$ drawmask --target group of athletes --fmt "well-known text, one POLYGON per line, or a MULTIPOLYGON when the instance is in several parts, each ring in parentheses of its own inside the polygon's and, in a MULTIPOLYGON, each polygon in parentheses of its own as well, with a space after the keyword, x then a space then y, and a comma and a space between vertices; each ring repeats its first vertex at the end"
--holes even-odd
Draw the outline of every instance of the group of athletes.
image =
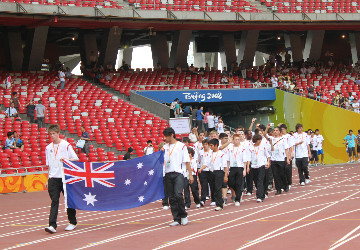
POLYGON ((256 202, 261 203, 268 197, 268 193, 275 183, 275 196, 290 191, 292 183, 292 167, 294 161, 298 170, 300 186, 304 186, 310 183, 309 167, 309 160, 314 160, 314 164, 318 163, 318 158, 314 158, 316 149, 316 156, 323 153, 322 147, 323 139, 318 130, 308 133, 304 132, 302 124, 297 124, 294 132, 289 132, 286 124, 280 124, 274 128, 272 124, 265 125, 257 123, 254 133, 251 129, 255 123, 255 118, 248 130, 240 126, 233 135, 228 131, 219 134, 214 130, 207 134, 200 129, 196 131, 197 143, 191 144, 188 137, 184 137, 182 141, 176 140, 175 131, 171 128, 166 128, 163 132, 166 141, 158 147, 164 151, 164 179, 165 197, 163 201, 163 209, 171 209, 174 221, 170 226, 186 225, 188 223, 187 212, 191 205, 190 190, 197 208, 204 206, 208 199, 211 206, 215 206, 215 211, 221 211, 227 202, 227 194, 231 192, 231 201, 239 208, 243 192, 251 197, 254 184, 256 188, 256 202), (199 195, 198 178, 201 186, 201 192, 199 195))

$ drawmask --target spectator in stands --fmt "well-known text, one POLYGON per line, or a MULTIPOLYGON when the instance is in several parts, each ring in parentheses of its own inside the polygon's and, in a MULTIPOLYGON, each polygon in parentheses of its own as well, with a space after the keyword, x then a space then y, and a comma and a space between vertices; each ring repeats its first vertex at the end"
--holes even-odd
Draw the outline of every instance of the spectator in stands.
POLYGON ((179 63, 178 65, 177 63, 176 70, 179 74, 180 73, 182 72, 182 69, 179 63))
POLYGON ((13 137, 13 132, 8 132, 7 135, 8 138, 6 139, 4 149, 14 149, 16 148, 15 143, 15 139, 13 137))
POLYGON ((247 75, 246 77, 246 72, 247 66, 245 62, 243 61, 245 60, 241 60, 240 64, 239 65, 239 66, 241 73, 242 78, 246 79, 247 75))
POLYGON ((226 75, 223 75, 221 79, 221 84, 228 84, 228 79, 226 75))
POLYGON ((18 113, 15 107, 14 108, 14 103, 12 103, 11 102, 10 107, 9 106, 6 110, 6 116, 9 117, 13 118, 18 117, 18 113))
POLYGON ((144 149, 144 153, 145 155, 149 155, 154 153, 154 148, 151 140, 148 140, 147 143, 147 145, 144 149))
POLYGON ((234 85, 235 81, 232 73, 230 73, 228 79, 228 83, 232 85, 234 85))
POLYGON ((331 56, 328 62, 328 66, 330 67, 334 66, 334 62, 332 57, 331 56))
POLYGON ((70 69, 71 68, 67 67, 66 68, 65 74, 66 78, 71 79, 72 78, 72 74, 70 69))
POLYGON ((213 130, 215 130, 215 118, 213 114, 213 112, 210 112, 208 116, 207 115, 208 129, 207 131, 210 132, 213 130))
POLYGON ((189 70, 192 74, 193 73, 195 72, 195 68, 193 64, 191 64, 190 68, 189 66, 189 70))
POLYGON ((45 127, 45 114, 46 110, 44 105, 43 105, 41 100, 39 100, 38 102, 38 106, 37 104, 35 108, 36 113, 37 121, 39 128, 45 127))
POLYGON ((154 68, 154 70, 161 70, 161 68, 162 68, 160 63, 157 63, 154 68))
POLYGON ((65 73, 61 70, 59 70, 58 73, 58 77, 60 80, 61 85, 60 89, 64 89, 65 83, 65 73))
POLYGON ((286 51, 285 56, 285 66, 287 67, 291 67, 291 55, 287 52, 289 51, 286 51))
POLYGON ((211 69, 210 68, 209 64, 207 63, 206 62, 205 68, 205 72, 210 72, 211 69))
POLYGON ((6 75, 6 81, 5 79, 6 85, 6 89, 11 89, 11 87, 14 81, 10 74, 8 72, 6 75))
POLYGON ((342 93, 340 93, 339 100, 339 107, 344 108, 346 107, 346 100, 342 93))
POLYGON ((198 108, 196 107, 195 106, 192 110, 192 127, 196 127, 197 125, 197 116, 198 108))
POLYGON ((107 81, 111 81, 113 77, 113 76, 114 75, 109 72, 107 72, 105 76, 105 80, 107 81))
POLYGON ((340 96, 338 92, 337 91, 336 95, 333 100, 332 104, 337 107, 339 107, 340 103, 340 96))
POLYGON ((354 100, 354 95, 353 97, 352 92, 349 92, 349 101, 351 105, 353 104, 354 100))
POLYGON ((35 121, 34 117, 35 113, 35 107, 34 102, 35 101, 31 100, 30 101, 26 106, 27 111, 27 115, 30 119, 30 123, 34 123, 35 121))
POLYGON ((355 79, 355 83, 358 85, 360 85, 360 81, 359 76, 358 74, 355 79))
POLYGON ((24 149, 24 143, 20 138, 20 137, 16 131, 13 132, 13 137, 15 142, 14 144, 16 148, 20 148, 22 152, 24 149))
POLYGON ((183 110, 183 117, 191 117, 192 113, 192 109, 191 105, 187 105, 183 110))
POLYGON ((14 104, 14 107, 17 111, 19 114, 20 104, 18 94, 17 92, 13 92, 13 95, 10 101, 14 104))
POLYGON ((203 117, 205 116, 203 112, 203 107, 200 107, 198 111, 197 112, 197 117, 196 115, 197 121, 197 126, 199 129, 203 129, 203 117))
POLYGON ((123 158, 123 160, 130 160, 131 158, 131 153, 133 152, 133 148, 131 147, 129 147, 123 158))
POLYGON ((175 117, 182 117, 182 106, 181 108, 182 103, 181 100, 180 102, 176 103, 174 110, 175 114, 175 117))
POLYGON ((121 65, 120 70, 129 71, 130 69, 130 67, 123 59, 122 63, 122 67, 121 65))
POLYGON ((274 75, 272 75, 271 80, 270 80, 272 84, 272 87, 277 88, 278 88, 278 78, 274 75))
POLYGON ((85 147, 81 148, 81 152, 87 154, 91 153, 90 152, 90 143, 89 145, 90 138, 89 133, 86 131, 84 126, 81 126, 80 129, 82 133, 80 139, 84 140, 85 142, 84 146, 85 147))

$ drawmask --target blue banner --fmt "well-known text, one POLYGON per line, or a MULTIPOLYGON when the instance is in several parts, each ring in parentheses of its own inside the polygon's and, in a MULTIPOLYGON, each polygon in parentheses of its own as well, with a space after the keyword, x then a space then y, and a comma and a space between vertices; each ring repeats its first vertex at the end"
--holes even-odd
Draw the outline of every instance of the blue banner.
POLYGON ((138 207, 163 198, 164 197, 163 174, 164 153, 161 151, 150 155, 126 161, 118 162, 91 163, 63 161, 65 184, 66 182, 65 195, 68 208, 96 211, 103 211, 120 210, 138 207))
POLYGON ((165 103, 171 103, 177 98, 184 103, 191 103, 214 102, 227 102, 250 101, 259 101, 274 100, 276 99, 275 90, 274 88, 257 88, 255 89, 238 89, 204 90, 178 90, 150 91, 135 91, 139 94, 158 102, 165 103))

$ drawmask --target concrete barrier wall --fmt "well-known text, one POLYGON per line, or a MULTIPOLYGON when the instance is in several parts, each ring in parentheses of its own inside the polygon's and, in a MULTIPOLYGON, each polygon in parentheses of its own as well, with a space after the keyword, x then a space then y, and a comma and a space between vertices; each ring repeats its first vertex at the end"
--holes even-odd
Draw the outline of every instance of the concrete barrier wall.
POLYGON ((169 120, 170 116, 170 107, 166 105, 162 104, 144 96, 139 94, 134 91, 130 91, 130 102, 131 102, 148 111, 155 114, 160 117, 164 119, 169 120))

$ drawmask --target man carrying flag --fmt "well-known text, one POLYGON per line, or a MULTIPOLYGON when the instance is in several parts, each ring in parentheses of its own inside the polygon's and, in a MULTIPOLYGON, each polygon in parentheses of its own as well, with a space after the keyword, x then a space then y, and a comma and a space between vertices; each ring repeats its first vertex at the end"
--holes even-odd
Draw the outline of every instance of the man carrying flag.
MULTIPOLYGON (((57 223, 57 219, 59 203, 60 193, 65 191, 63 189, 63 184, 62 161, 66 159, 74 161, 78 160, 77 156, 71 145, 67 141, 59 139, 60 131, 59 125, 51 125, 48 130, 48 132, 53 142, 48 145, 45 150, 46 158, 46 164, 49 170, 48 177, 48 181, 46 184, 51 201, 51 207, 49 219, 49 226, 45 228, 45 231, 51 233, 56 233, 57 223)), ((76 210, 71 208, 67 208, 68 219, 70 223, 65 229, 66 231, 70 231, 76 228, 77 221, 76 218, 76 210)))
POLYGON ((174 129, 170 128, 166 128, 163 132, 165 139, 166 143, 163 148, 164 152, 165 174, 165 182, 166 188, 169 198, 171 209, 172 214, 175 221, 169 225, 171 226, 186 225, 188 224, 187 213, 185 210, 185 205, 182 192, 184 187, 184 178, 183 173, 188 170, 189 176, 189 183, 192 184, 194 180, 191 169, 190 164, 190 159, 187 148, 185 144, 176 140, 175 135, 174 129), (186 163, 186 169, 183 170, 182 163, 186 163))

